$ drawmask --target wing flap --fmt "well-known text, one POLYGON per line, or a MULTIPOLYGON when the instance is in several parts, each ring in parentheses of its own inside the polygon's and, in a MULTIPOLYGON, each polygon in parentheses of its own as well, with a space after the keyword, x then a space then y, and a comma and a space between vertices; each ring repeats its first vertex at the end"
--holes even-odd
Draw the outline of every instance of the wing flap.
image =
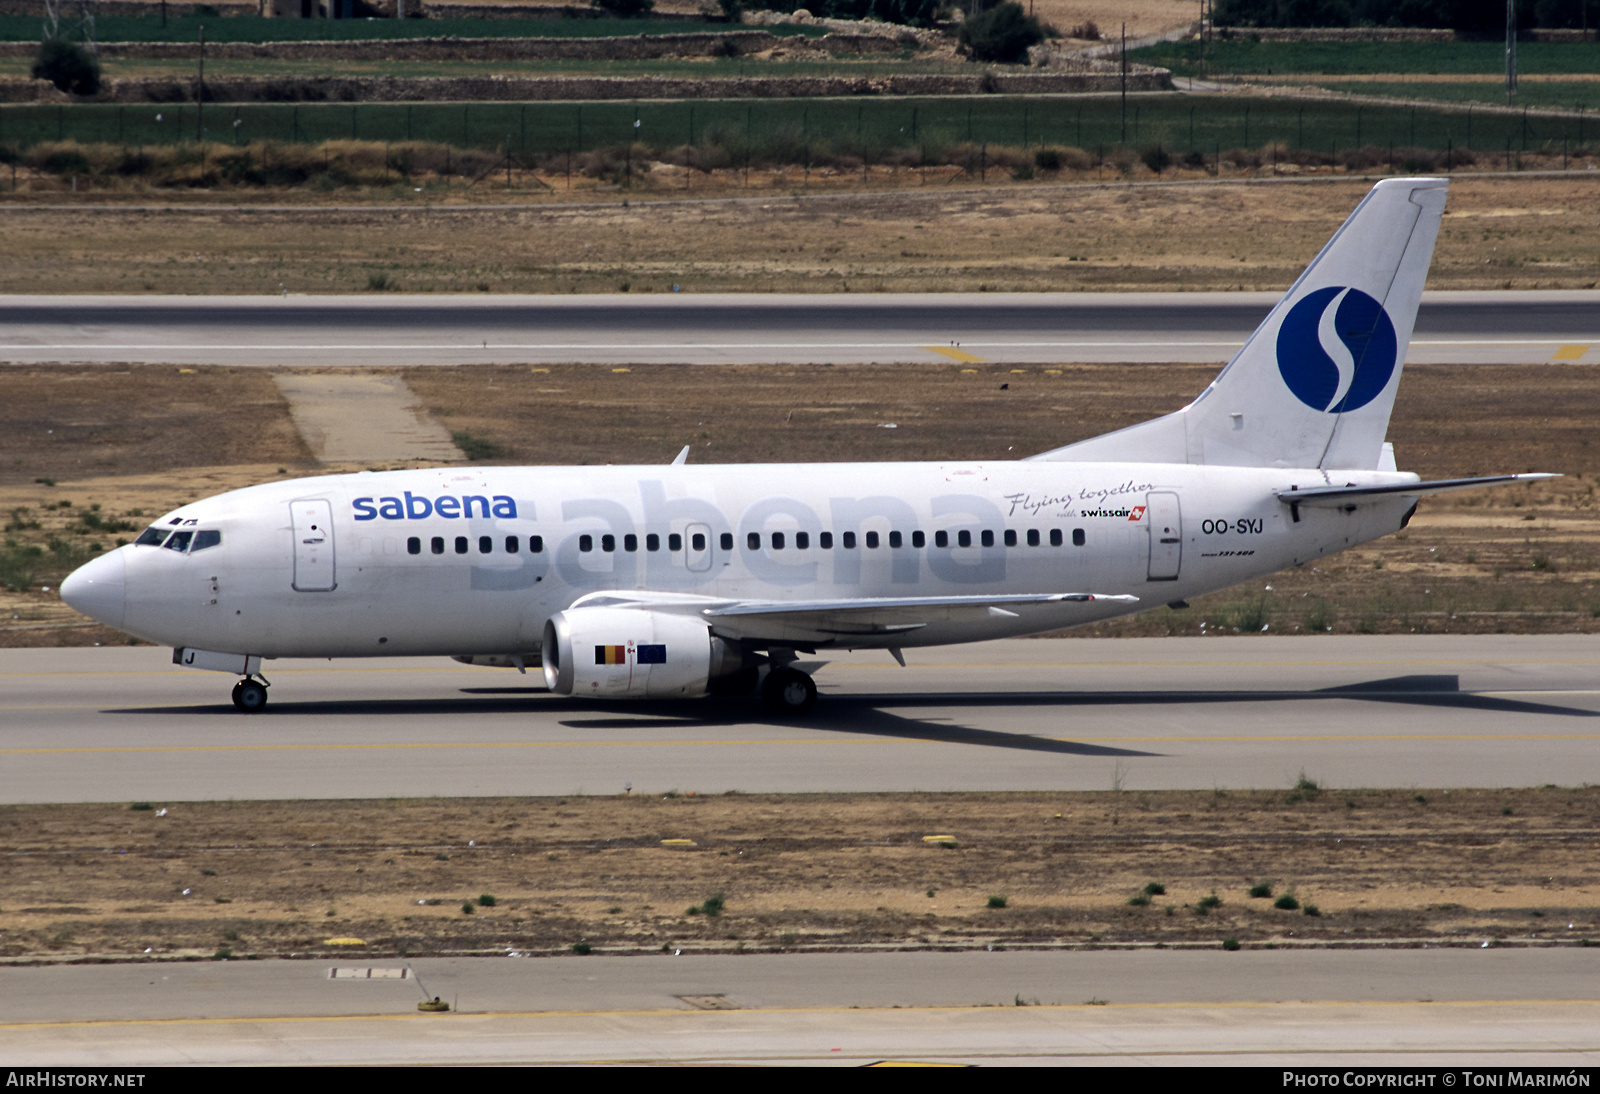
POLYGON ((1088 621, 1072 609, 1097 603, 1138 603, 1134 595, 1079 592, 985 596, 859 598, 789 601, 719 599, 679 593, 607 591, 583 597, 571 607, 619 607, 701 616, 719 637, 758 643, 810 645, 896 645, 898 638, 937 624, 994 622, 1032 616, 1042 630, 1088 621))
MULTIPOLYGON (((702 611, 717 633, 725 637, 750 640, 837 642, 851 639, 883 642, 936 624, 957 622, 976 623, 1024 617, 1030 607, 1057 607, 1106 601, 1132 603, 1139 599, 1129 594, 1071 593, 992 596, 866 598, 789 602, 747 601, 702 611)), ((1047 626, 1069 624, 1052 620, 1047 626)))

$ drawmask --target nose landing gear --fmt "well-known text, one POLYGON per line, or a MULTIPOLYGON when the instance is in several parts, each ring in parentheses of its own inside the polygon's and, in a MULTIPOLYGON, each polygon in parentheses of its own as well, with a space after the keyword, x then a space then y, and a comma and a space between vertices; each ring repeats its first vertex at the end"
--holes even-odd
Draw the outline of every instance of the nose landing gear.
POLYGON ((268 698, 267 689, 270 685, 264 678, 247 677, 235 683, 232 693, 232 701, 238 711, 245 713, 253 713, 262 710, 265 706, 268 698))

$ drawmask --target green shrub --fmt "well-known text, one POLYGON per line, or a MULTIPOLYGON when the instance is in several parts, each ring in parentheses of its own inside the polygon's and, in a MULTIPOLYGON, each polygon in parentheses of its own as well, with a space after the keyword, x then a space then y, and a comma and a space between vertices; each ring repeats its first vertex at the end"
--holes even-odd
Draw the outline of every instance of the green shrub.
POLYGON ((1283 910, 1297 910, 1300 906, 1298 901, 1292 894, 1284 894, 1277 899, 1274 903, 1274 907, 1283 910))
POLYGON ((1037 20, 1027 15, 1019 3, 1006 2, 964 22, 959 33, 959 43, 975 61, 1014 64, 1026 59, 1028 49, 1044 39, 1044 32, 1037 20))
POLYGON ((1003 895, 992 895, 988 898, 987 907, 993 909, 1005 908, 1009 899, 1003 895))
MULTIPOLYGON (((1171 154, 1159 143, 1145 149, 1141 154, 1141 158, 1147 167, 1158 175, 1169 166, 1172 160, 1171 154)), ((1255 629, 1259 630, 1259 624, 1255 629)))
POLYGON ((58 90, 77 95, 92 95, 98 92, 100 85, 100 71, 98 61, 81 44, 54 39, 41 44, 31 71, 32 78, 50 80, 58 90))
POLYGON ((721 915, 725 907, 725 899, 723 894, 719 892, 707 898, 702 904, 690 907, 686 913, 690 915, 698 915, 702 914, 713 917, 721 915))
POLYGON ((496 905, 496 899, 494 895, 487 893, 480 895, 477 901, 478 905, 485 907, 492 907, 496 905))
POLYGON ((1269 898, 1274 894, 1270 883, 1262 882, 1251 887, 1248 891, 1248 896, 1252 898, 1261 899, 1269 898))

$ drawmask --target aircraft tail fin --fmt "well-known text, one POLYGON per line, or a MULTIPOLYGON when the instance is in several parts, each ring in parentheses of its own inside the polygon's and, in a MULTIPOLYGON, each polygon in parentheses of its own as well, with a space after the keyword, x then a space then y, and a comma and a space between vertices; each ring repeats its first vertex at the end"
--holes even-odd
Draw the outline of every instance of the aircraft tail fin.
POLYGON ((1214 381, 1191 405, 1162 418, 1042 454, 1033 459, 1077 462, 1129 460, 1230 466, 1377 469, 1384 457, 1384 438, 1443 211, 1448 183, 1444 178, 1385 179, 1376 185, 1214 381))

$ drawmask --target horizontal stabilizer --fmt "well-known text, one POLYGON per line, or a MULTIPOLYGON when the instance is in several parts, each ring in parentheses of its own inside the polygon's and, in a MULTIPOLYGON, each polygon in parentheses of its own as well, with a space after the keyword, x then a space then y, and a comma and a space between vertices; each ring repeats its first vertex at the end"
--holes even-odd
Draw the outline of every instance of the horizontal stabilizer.
POLYGON ((1537 481, 1561 476, 1549 473, 1527 473, 1507 475, 1379 485, 1327 487, 1278 491, 1277 497, 1283 502, 1300 505, 1334 507, 1352 503, 1364 497, 1404 495, 1411 496, 1460 490, 1512 483, 1537 481))

